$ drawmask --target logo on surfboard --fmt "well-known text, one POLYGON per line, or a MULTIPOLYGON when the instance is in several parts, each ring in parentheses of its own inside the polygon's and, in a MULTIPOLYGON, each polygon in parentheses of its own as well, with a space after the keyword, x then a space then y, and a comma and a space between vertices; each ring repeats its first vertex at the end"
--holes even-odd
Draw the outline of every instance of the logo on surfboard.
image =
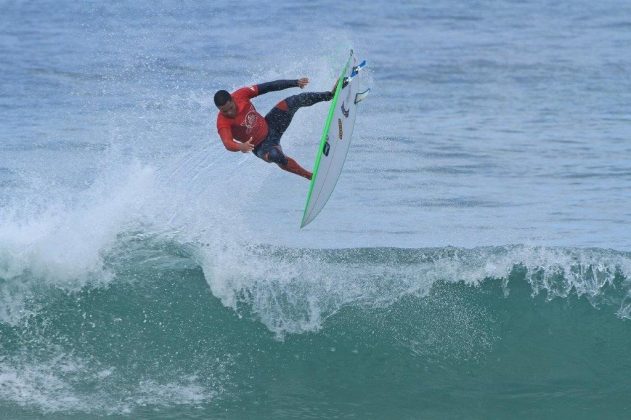
POLYGON ((342 101, 341 110, 345 118, 348 118, 350 110, 349 109, 345 109, 344 105, 344 101, 343 103, 342 101))
POLYGON ((338 135, 340 140, 344 139, 343 138, 343 126, 341 118, 338 118, 338 135))
POLYGON ((322 152, 325 155, 323 156, 328 156, 330 149, 330 145, 327 140, 324 144, 322 152))

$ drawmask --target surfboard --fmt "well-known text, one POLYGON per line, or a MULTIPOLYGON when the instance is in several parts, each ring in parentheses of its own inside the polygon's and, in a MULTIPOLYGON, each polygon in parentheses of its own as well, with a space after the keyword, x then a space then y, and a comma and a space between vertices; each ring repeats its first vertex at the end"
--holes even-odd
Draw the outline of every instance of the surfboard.
POLYGON ((301 228, 313 221, 324 207, 334 190, 342 170, 349 149, 356 118, 357 106, 368 94, 369 89, 362 92, 359 89, 359 75, 361 70, 366 64, 365 60, 358 64, 352 49, 350 55, 341 73, 325 122, 322 137, 318 149, 301 224, 301 228))

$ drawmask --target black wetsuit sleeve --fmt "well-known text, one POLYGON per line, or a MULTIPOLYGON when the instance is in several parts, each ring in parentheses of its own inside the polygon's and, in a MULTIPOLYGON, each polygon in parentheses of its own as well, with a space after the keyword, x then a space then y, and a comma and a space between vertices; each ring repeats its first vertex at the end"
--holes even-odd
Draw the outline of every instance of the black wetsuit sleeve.
POLYGON ((294 80, 278 80, 270 82, 262 83, 257 85, 258 89, 258 96, 269 92, 282 90, 293 87, 298 87, 298 79, 294 80))

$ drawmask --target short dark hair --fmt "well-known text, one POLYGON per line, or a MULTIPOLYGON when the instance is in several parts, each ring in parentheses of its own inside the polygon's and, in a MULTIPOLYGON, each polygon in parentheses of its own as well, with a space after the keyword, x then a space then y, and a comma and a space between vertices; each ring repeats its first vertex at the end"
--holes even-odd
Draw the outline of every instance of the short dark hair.
POLYGON ((230 93, 225 90, 220 90, 215 93, 214 98, 214 102, 217 107, 221 107, 232 99, 230 93))

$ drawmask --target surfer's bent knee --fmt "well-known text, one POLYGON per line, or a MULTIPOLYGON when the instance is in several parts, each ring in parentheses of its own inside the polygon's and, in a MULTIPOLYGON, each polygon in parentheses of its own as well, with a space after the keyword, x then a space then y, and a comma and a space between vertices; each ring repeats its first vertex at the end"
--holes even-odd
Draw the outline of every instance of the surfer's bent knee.
POLYGON ((286 165, 287 163, 287 159, 283 152, 279 149, 279 148, 275 147, 268 152, 263 155, 263 160, 264 160, 269 163, 276 163, 282 165, 286 165))
POLYGON ((287 100, 283 100, 279 102, 275 107, 282 111, 287 112, 289 109, 289 107, 286 101, 287 100))

